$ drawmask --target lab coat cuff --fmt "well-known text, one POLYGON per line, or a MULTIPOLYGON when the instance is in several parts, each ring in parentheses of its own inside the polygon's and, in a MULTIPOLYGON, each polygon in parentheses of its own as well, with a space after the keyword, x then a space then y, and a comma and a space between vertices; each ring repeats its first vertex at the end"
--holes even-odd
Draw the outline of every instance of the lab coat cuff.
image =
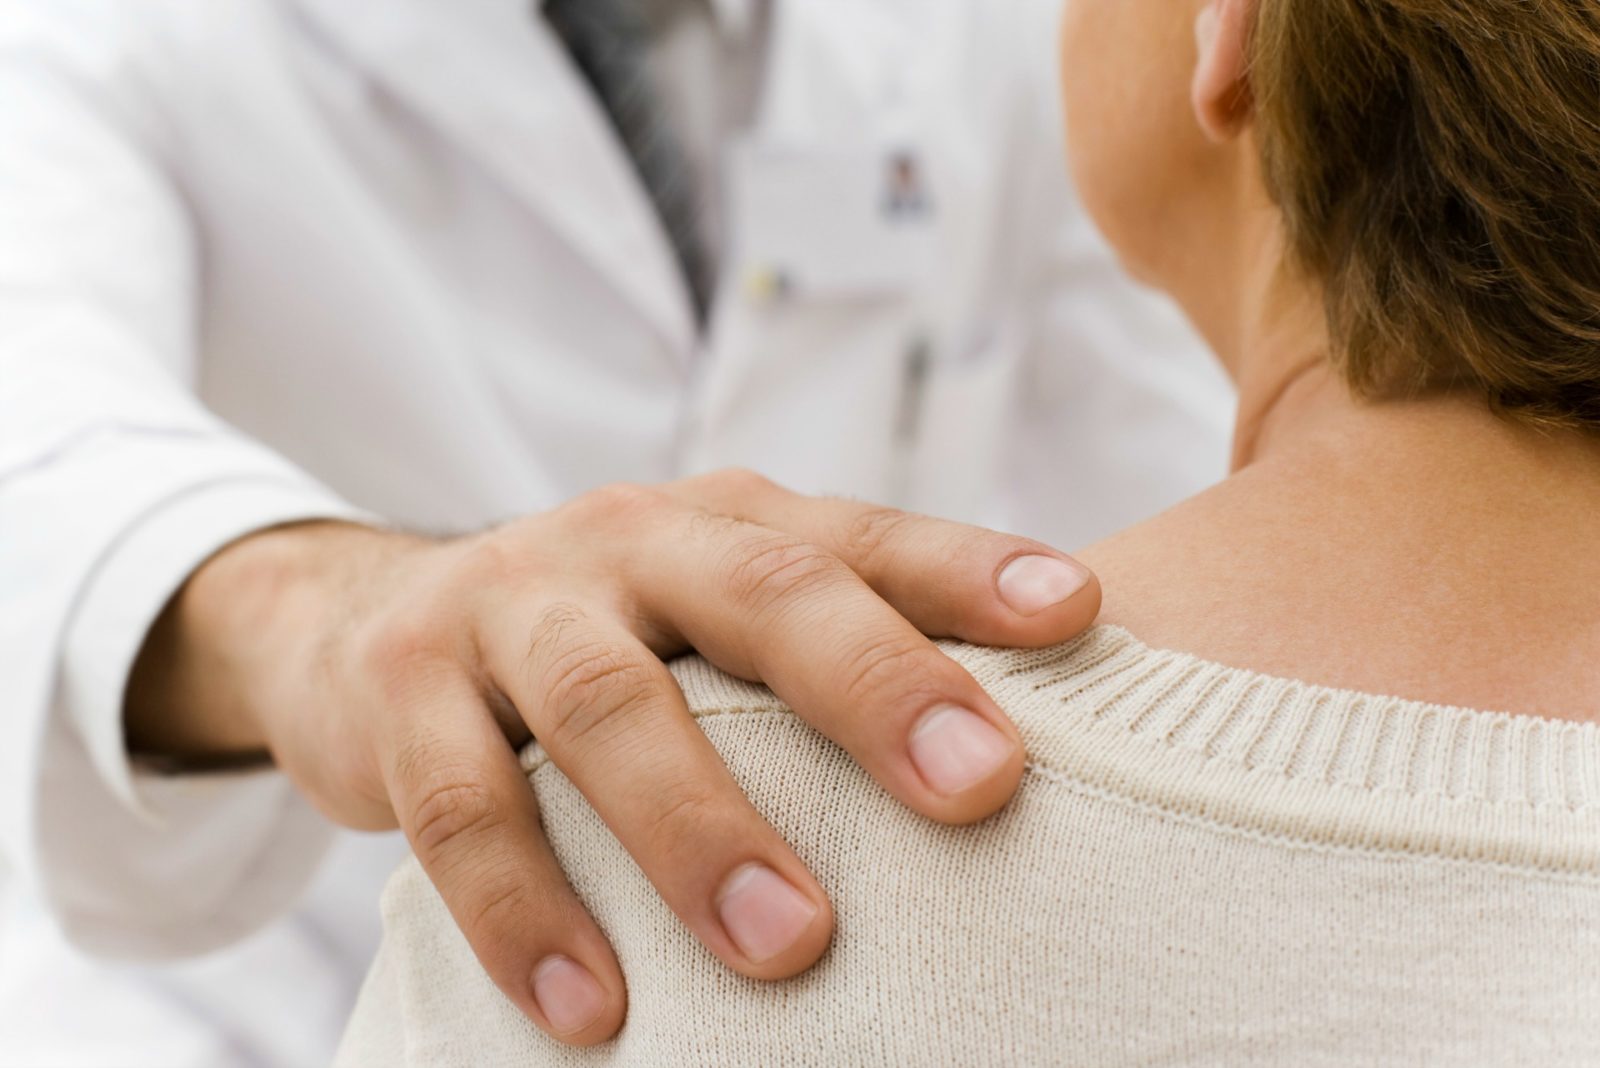
POLYGON ((373 520, 313 482, 285 474, 227 478, 186 488, 151 510, 112 544, 84 589, 64 635, 57 707, 46 729, 37 803, 46 895, 72 942, 101 955, 147 959, 195 954, 236 941, 282 913, 310 881, 332 837, 333 829, 280 773, 271 768, 173 775, 140 766, 126 754, 122 702, 131 668, 150 626, 190 574, 214 553, 242 536, 285 523, 320 519, 373 520))
POLYGON ((168 777, 139 767, 129 759, 123 727, 123 705, 128 678, 147 633, 170 599, 196 569, 223 547, 249 534, 286 523, 318 519, 375 520, 313 483, 277 477, 224 481, 186 490, 142 519, 113 545, 84 591, 64 637, 62 682, 65 710, 85 745, 96 773, 120 802, 151 820, 158 809, 146 801, 147 785, 168 777))

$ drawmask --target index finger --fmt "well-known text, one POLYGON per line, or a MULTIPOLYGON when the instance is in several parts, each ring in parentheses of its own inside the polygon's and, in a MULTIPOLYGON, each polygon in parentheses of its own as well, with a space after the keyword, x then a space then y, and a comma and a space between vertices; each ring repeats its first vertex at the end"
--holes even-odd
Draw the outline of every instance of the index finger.
POLYGON ((800 495, 747 471, 724 471, 675 482, 667 491, 694 505, 794 536, 837 557, 922 633, 935 637, 952 637, 982 645, 1035 649, 1069 640, 1091 626, 1100 609, 1100 584, 1091 570, 1068 555, 1035 540, 858 501, 800 495))
POLYGON ((641 618, 661 632, 681 636, 711 662, 735 675, 764 682, 804 719, 835 741, 897 798, 920 813, 950 823, 970 823, 996 812, 1014 793, 1023 773, 1024 751, 1015 728, 973 677, 942 652, 837 558, 792 536, 744 521, 700 514, 680 518, 647 566, 634 566, 628 578, 641 618))

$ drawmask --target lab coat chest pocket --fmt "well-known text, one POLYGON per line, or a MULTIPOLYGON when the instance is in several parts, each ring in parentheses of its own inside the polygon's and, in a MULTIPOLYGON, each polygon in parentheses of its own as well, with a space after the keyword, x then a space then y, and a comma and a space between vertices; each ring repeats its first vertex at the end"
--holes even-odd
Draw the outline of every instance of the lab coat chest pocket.
POLYGON ((730 240, 698 405, 698 423, 687 465, 751 464, 798 489, 889 499, 900 446, 895 435, 909 359, 924 332, 922 307, 938 262, 937 201, 920 152, 903 141, 864 140, 823 145, 749 142, 735 148, 729 159, 730 240))
POLYGON ((938 202, 931 171, 922 148, 906 140, 870 139, 857 143, 823 147, 746 142, 735 147, 729 160, 733 216, 733 279, 747 299, 775 301, 901 296, 923 289, 936 264, 938 202))
POLYGON ((1013 324, 990 308, 995 285, 981 224, 987 216, 968 201, 974 182, 929 140, 879 138, 852 147, 743 146, 730 159, 732 242, 687 465, 751 464, 799 490, 853 495, 951 517, 978 519, 990 498, 1022 347, 1013 324))

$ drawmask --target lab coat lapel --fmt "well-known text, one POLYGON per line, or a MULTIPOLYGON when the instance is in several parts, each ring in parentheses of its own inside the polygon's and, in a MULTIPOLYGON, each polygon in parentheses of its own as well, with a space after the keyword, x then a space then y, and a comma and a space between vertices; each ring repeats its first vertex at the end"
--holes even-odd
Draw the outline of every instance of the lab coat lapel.
POLYGON ((731 157, 728 183, 733 220, 722 303, 713 326, 713 352, 696 398, 696 420, 682 457, 685 470, 696 471, 735 462, 751 464, 796 489, 884 500, 895 496, 898 439, 894 419, 905 385, 908 360, 917 340, 919 290, 912 278, 852 282, 858 253, 878 236, 869 232, 846 233, 806 214, 833 211, 836 190, 850 196, 867 191, 867 180, 840 191, 837 182, 812 182, 815 176, 837 176, 839 160, 866 163, 847 170, 868 175, 880 151, 914 135, 902 97, 901 57, 916 58, 903 43, 914 31, 915 5, 839 0, 774 0, 767 72, 757 123, 731 157), (817 266, 805 280, 790 270, 795 261, 775 244, 817 266), (782 240, 769 242, 754 231, 771 236, 773 222, 784 222, 782 240))
POLYGON ((914 57, 915 21, 896 5, 862 3, 858 0, 773 0, 767 79, 754 139, 764 142, 801 145, 827 145, 879 136, 886 132, 881 123, 896 116, 895 101, 905 95, 905 73, 897 56, 914 57))
MULTIPOLYGON (((697 342, 692 307, 683 276, 655 212, 605 114, 572 65, 562 45, 528 0, 297 0, 307 13, 380 83, 490 169, 515 194, 537 207, 553 231, 580 253, 649 320, 678 359, 688 361, 697 342)), ((564 284, 558 279, 542 279, 529 284, 564 284)))

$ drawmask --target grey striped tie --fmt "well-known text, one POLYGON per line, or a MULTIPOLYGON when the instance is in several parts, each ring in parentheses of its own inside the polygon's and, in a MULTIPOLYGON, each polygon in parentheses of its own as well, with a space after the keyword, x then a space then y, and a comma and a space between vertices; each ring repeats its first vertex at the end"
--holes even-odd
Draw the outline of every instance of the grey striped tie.
POLYGON ((688 285, 698 322, 705 322, 713 280, 699 225, 696 189, 690 167, 652 89, 647 62, 650 42, 649 22, 643 9, 644 0, 541 0, 546 19, 561 38, 611 118, 617 132, 651 198, 674 249, 688 285))

